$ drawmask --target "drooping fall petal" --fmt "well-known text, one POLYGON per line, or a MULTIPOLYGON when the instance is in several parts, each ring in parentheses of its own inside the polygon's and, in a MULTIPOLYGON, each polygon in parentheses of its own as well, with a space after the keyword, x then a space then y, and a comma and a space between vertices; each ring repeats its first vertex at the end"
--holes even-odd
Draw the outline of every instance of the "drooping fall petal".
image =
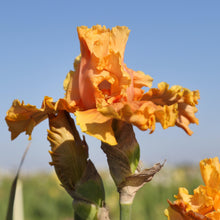
POLYGON ((92 110, 82 111, 77 111, 75 112, 77 123, 81 127, 82 131, 103 141, 103 142, 107 142, 112 145, 116 145, 117 144, 112 128, 112 119, 107 117, 106 117, 99 112, 95 109, 90 109, 92 110))
MULTIPOLYGON (((158 89, 153 88, 148 91, 142 98, 142 100, 149 101, 151 101, 157 105, 166 106, 171 106, 177 104, 179 105, 176 109, 177 115, 176 114, 175 125, 176 125, 182 128, 186 131, 187 134, 191 135, 192 133, 188 126, 190 123, 194 123, 198 124, 199 123, 197 118, 195 116, 196 111, 197 113, 197 109, 194 105, 198 104, 198 99, 200 98, 199 91, 191 91, 180 86, 172 86, 169 90, 169 85, 163 82, 158 84, 158 89)), ((169 126, 165 127, 164 126, 162 127, 166 128, 169 126)))
POLYGON ((52 98, 46 97, 45 97, 42 108, 41 109, 35 108, 37 107, 29 104, 25 105, 24 106, 24 102, 20 103, 19 100, 14 100, 12 105, 10 109, 8 110, 7 115, 5 119, 9 127, 9 131, 11 131, 11 138, 12 140, 16 138, 19 134, 25 131, 27 135, 29 135, 30 140, 31 138, 31 134, 34 127, 42 121, 46 119, 47 118, 47 114, 52 112, 54 111, 54 107, 52 105, 52 98))
POLYGON ((28 136, 29 134, 29 139, 31 139, 31 134, 35 126, 37 125, 44 120, 48 118, 48 114, 54 113, 58 111, 59 110, 65 110, 69 112, 75 112, 76 107, 75 105, 71 105, 64 99, 59 99, 56 103, 55 101, 54 103, 52 98, 46 96, 43 101, 42 103, 42 107, 41 108, 37 108, 36 106, 28 104, 26 106, 22 100, 21 104, 19 100, 14 100, 10 109, 9 109, 5 118, 7 124, 11 133, 11 138, 12 140, 16 138, 20 133, 25 132, 28 136))
POLYGON ((104 115, 110 117, 130 123, 138 127, 139 129, 144 130, 150 129, 152 133, 155 130, 156 122, 160 122, 163 127, 166 128, 170 126, 174 126, 176 121, 177 115, 177 107, 176 105, 168 106, 163 106, 157 105, 150 101, 132 101, 134 102, 116 103, 97 109, 104 115))

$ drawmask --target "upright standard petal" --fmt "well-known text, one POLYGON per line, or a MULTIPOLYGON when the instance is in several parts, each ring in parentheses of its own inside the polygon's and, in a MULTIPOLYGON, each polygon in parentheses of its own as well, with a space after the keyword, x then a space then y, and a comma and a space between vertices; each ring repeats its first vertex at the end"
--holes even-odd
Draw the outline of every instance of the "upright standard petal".
POLYGON ((65 81, 66 98, 68 102, 74 101, 80 105, 83 110, 94 108, 98 105, 107 105, 113 102, 117 102, 121 100, 131 100, 135 99, 138 100, 143 94, 142 86, 151 86, 152 82, 152 78, 139 71, 136 72, 128 68, 124 63, 124 52, 129 33, 130 32, 127 27, 116 27, 111 30, 106 28, 105 26, 96 25, 90 29, 84 26, 78 27, 78 32, 80 43, 81 53, 80 60, 78 56, 74 64, 75 71, 71 71, 68 75, 65 81))

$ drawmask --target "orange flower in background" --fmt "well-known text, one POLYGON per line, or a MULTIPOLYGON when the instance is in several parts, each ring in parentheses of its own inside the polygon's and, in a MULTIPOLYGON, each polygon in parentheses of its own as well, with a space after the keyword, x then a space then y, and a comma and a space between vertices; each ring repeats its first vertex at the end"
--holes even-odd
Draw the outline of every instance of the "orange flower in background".
POLYGON ((193 219, 202 220, 202 219, 207 220, 211 219, 214 220, 220 220, 220 165, 219 161, 217 157, 211 159, 205 159, 200 162, 200 168, 203 180, 204 180, 205 186, 201 185, 194 190, 194 195, 189 195, 188 190, 184 188, 179 188, 179 192, 177 196, 174 197, 178 200, 173 203, 169 201, 169 208, 165 210, 165 214, 168 218, 168 220, 189 220, 193 219))
POLYGON ((168 84, 164 82, 158 84, 158 88, 149 89, 145 94, 143 87, 151 87, 153 79, 149 76, 140 71, 135 71, 128 68, 124 62, 124 52, 129 33, 128 27, 115 27, 110 30, 104 26, 96 25, 90 29, 84 26, 78 27, 77 29, 80 42, 81 55, 77 57, 74 63, 74 71, 70 71, 64 81, 64 87, 66 94, 64 98, 54 103, 50 97, 45 97, 41 110, 34 106, 26 105, 16 100, 11 108, 7 113, 6 121, 12 134, 12 139, 16 137, 23 131, 30 135, 35 125, 36 125, 46 118, 48 113, 64 110, 75 113, 77 122, 83 131, 111 145, 117 144, 112 127, 112 120, 115 119, 121 120, 136 126, 140 129, 154 131, 156 122, 160 123, 164 129, 176 125, 184 129, 190 136, 192 133, 188 126, 191 122, 198 124, 198 119, 194 116, 198 109, 194 106, 198 105, 199 91, 191 91, 180 86, 174 86, 170 88, 168 84))

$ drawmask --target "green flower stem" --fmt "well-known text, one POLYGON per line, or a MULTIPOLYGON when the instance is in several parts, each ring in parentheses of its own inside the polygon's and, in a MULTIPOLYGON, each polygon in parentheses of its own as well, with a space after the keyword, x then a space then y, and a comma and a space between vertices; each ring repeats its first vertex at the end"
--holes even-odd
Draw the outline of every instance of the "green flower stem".
POLYGON ((132 203, 130 204, 121 204, 120 202, 120 220, 130 220, 131 218, 131 211, 132 203))

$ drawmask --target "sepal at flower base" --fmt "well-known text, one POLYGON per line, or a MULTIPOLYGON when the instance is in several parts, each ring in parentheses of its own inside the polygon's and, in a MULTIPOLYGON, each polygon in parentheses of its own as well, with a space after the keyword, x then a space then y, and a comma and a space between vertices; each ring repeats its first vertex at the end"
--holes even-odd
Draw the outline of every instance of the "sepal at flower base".
POLYGON ((108 219, 108 213, 105 207, 105 197, 103 184, 101 178, 98 173, 92 162, 88 158, 88 148, 85 140, 81 140, 73 120, 70 116, 68 112, 64 111, 58 111, 58 115, 50 114, 49 119, 50 130, 48 130, 48 139, 51 144, 51 149, 50 153, 52 158, 52 162, 50 164, 54 166, 57 175, 62 185, 69 194, 74 200, 73 204, 75 216, 78 216, 78 219, 95 220, 102 220, 97 216, 101 216, 100 212, 102 211, 106 213, 105 218, 101 219, 108 219))
POLYGON ((145 183, 150 181, 157 172, 159 172, 163 165, 159 164, 154 165, 152 168, 141 171, 139 164, 140 151, 138 142, 137 141, 131 124, 126 123, 118 120, 113 120, 113 128, 118 145, 113 146, 103 143, 101 147, 106 154, 109 166, 110 172, 120 194, 120 204, 132 204, 134 198, 136 193, 145 183))

